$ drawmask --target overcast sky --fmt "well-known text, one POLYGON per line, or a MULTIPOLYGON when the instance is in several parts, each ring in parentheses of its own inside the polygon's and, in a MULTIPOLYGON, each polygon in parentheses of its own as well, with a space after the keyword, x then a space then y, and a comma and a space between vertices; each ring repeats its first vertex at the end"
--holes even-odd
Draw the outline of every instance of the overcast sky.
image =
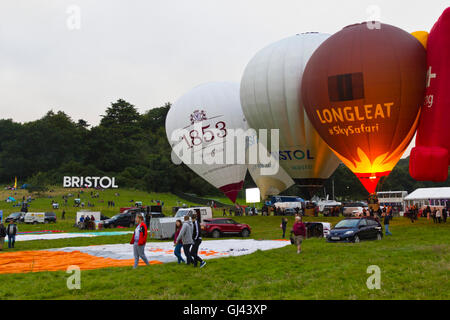
POLYGON ((281 38, 308 31, 317 31, 331 34, 350 24, 374 19, 400 27, 409 32, 420 30, 428 31, 450 2, 442 0, 417 1, 413 0, 331 0, 327 1, 277 0, 76 0, 69 1, 61 0, 1 0, 0 5, 0 118, 10 118, 22 122, 38 119, 51 109, 65 111, 75 120, 82 118, 93 124, 98 124, 104 111, 113 101, 122 98, 135 105, 142 112, 175 100, 191 88, 204 82, 222 80, 239 81, 246 64, 259 49, 281 38))

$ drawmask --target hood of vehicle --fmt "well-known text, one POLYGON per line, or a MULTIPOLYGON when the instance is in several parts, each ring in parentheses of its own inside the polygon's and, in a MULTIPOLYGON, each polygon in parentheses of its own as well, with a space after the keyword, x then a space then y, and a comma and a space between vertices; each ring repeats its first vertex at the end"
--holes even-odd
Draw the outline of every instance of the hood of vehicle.
POLYGON ((333 229, 330 231, 330 235, 340 235, 345 233, 349 231, 351 231, 355 232, 359 229, 355 228, 340 228, 338 229, 333 229))

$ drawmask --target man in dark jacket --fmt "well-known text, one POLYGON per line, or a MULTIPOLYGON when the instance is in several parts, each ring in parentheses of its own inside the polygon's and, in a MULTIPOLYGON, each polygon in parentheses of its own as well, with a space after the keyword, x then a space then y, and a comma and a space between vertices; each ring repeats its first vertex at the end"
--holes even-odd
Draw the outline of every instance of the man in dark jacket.
POLYGON ((392 235, 392 234, 389 230, 389 222, 391 218, 391 215, 387 212, 383 212, 383 215, 382 215, 384 219, 383 220, 385 228, 385 233, 386 237, 388 235, 392 235))
POLYGON ((10 221, 10 222, 7 228, 6 233, 8 237, 8 248, 14 248, 16 233, 17 235, 17 226, 14 221, 10 221))
POLYGON ((197 267, 197 263, 200 262, 200 268, 201 268, 206 265, 206 262, 198 256, 198 250, 200 245, 202 241, 201 234, 200 219, 200 211, 198 211, 192 216, 193 228, 193 232, 192 237, 194 242, 191 248, 190 252, 194 266, 195 267, 197 267))

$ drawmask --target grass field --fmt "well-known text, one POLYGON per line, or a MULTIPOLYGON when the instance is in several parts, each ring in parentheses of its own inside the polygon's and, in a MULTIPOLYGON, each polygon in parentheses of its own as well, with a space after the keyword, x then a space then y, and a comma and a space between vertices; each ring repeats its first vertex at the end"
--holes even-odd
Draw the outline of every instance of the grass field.
MULTIPOLYGON (((143 267, 133 270, 131 266, 81 271, 81 290, 68 290, 66 286, 68 274, 64 272, 45 272, 22 274, 0 274, 0 299, 298 299, 450 299, 450 223, 437 225, 425 219, 421 219, 413 224, 405 218, 394 218, 390 228, 394 235, 379 241, 368 241, 357 244, 344 244, 328 243, 322 239, 308 239, 304 241, 303 252, 298 256, 293 245, 276 250, 260 251, 250 255, 209 260, 205 268, 197 269, 173 263, 143 267), (381 290, 369 290, 365 283, 370 274, 365 271, 369 265, 378 265, 381 270, 381 290)), ((121 236, 16 242, 16 250, 32 250, 70 246, 129 242, 129 236, 121 236)), ((128 190, 120 190, 120 197, 114 198, 114 191, 106 191, 101 194, 105 201, 114 199, 116 203, 115 211, 99 205, 93 208, 111 216, 122 206, 126 206, 129 200, 140 200, 147 204, 150 199, 159 199, 165 202, 167 214, 178 199, 171 194, 150 194, 128 190)), ((282 236, 279 228, 280 217, 235 217, 237 221, 250 224, 252 228, 251 239, 278 239, 282 236)), ((57 229, 71 232, 79 230, 73 227, 76 208, 66 207, 66 221, 59 220, 56 225, 19 225, 20 231, 29 230, 57 229)), ((34 201, 35 208, 50 210, 50 198, 43 198, 34 201)), ((334 224, 342 218, 317 217, 305 220, 328 221, 334 224)), ((3 202, 0 207, 4 212, 13 212, 11 205, 3 202)), ((293 219, 289 218, 288 228, 292 227, 293 219)))

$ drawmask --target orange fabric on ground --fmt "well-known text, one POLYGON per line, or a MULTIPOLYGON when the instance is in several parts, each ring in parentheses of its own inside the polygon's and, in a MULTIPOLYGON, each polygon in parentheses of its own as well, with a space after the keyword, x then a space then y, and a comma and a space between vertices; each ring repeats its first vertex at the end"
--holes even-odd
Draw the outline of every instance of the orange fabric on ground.
MULTIPOLYGON (((121 260, 94 256, 76 251, 71 252, 55 251, 25 251, 6 253, 0 254, 0 274, 11 273, 22 273, 48 271, 54 271, 67 270, 67 267, 71 265, 77 265, 81 270, 85 270, 110 267, 118 267, 133 266, 134 262, 134 259, 129 259, 121 260)), ((157 260, 151 260, 149 264, 161 264, 163 263, 157 260)), ((146 265, 141 259, 138 265, 146 265)))

